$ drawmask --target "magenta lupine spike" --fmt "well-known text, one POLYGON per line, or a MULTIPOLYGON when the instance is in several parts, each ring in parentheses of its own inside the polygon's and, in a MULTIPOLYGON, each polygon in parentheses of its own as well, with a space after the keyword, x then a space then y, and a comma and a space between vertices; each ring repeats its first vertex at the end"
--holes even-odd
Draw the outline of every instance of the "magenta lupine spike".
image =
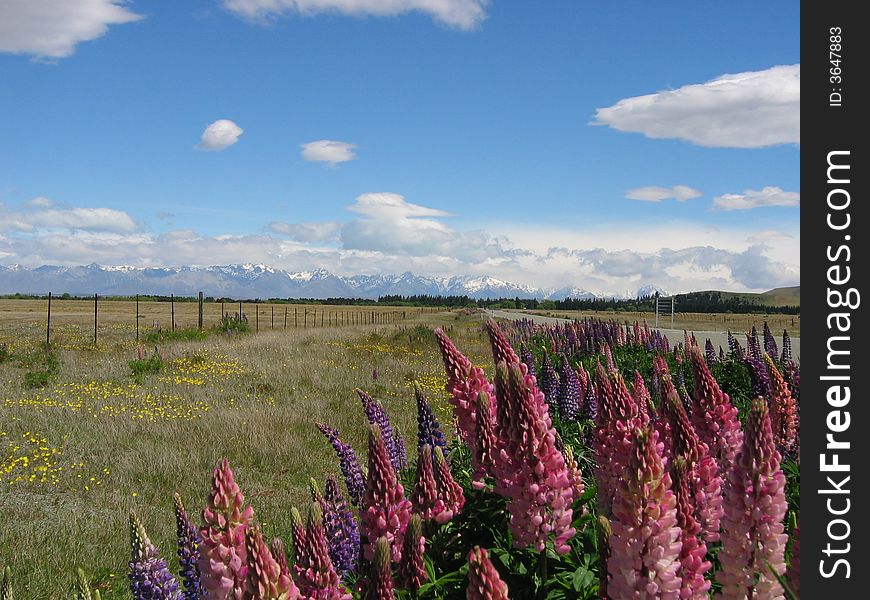
POLYGON ((469 573, 466 594, 466 600, 509 600, 508 588, 489 558, 486 549, 475 546, 468 554, 469 573))
POLYGON ((293 580, 288 574, 283 572, 278 561, 276 561, 266 543, 258 526, 252 526, 246 530, 246 545, 248 560, 247 591, 245 598, 252 600, 296 600, 300 598, 300 593, 293 580))
POLYGON ((363 554, 367 560, 372 560, 375 552, 374 541, 381 537, 385 537, 391 547, 393 561, 398 562, 401 557, 402 538, 410 518, 411 504, 405 497, 403 487, 397 478, 395 470, 388 456, 383 434, 377 425, 372 425, 369 432, 368 469, 367 485, 360 513, 360 533, 365 540, 363 544, 363 554))
POLYGON ((423 559, 425 552, 425 538, 422 532, 422 520, 419 514, 414 514, 411 518, 405 535, 401 561, 398 568, 397 578, 399 586, 416 591, 428 580, 428 576, 423 559))
POLYGON ((612 355, 611 346, 606 342, 602 342, 602 354, 605 356, 606 364, 609 373, 616 373, 617 369, 612 355))
POLYGON ((614 600, 624 600, 638 598, 653 598, 665 600, 679 600, 681 583, 678 573, 681 548, 680 529, 677 523, 676 497, 671 489, 671 479, 665 468, 657 447, 656 432, 651 428, 634 431, 633 448, 627 465, 619 482, 617 494, 613 501, 612 532, 609 539, 610 555, 606 564, 610 576, 607 586, 607 594, 614 600))
POLYGON ((787 384, 777 368, 773 360, 769 354, 765 354, 764 358, 771 380, 770 414, 774 440, 778 448, 783 452, 790 450, 796 441, 797 410, 795 401, 787 384))
POLYGON ((487 392, 480 392, 476 403, 475 444, 471 447, 473 472, 472 477, 472 486, 476 489, 483 489, 485 485, 484 481, 485 477, 491 474, 491 467, 498 454, 498 446, 490 400, 487 392))
POLYGON ((184 596, 185 600, 199 600, 203 593, 199 565, 199 548, 201 541, 198 530, 191 522, 186 511, 179 494, 175 493, 173 497, 176 521, 176 534, 177 552, 179 559, 179 570, 185 590, 184 596))
POLYGON ((499 399, 499 421, 506 424, 499 427, 500 458, 493 466, 497 493, 508 498, 507 509, 510 514, 510 526, 516 547, 533 547, 542 552, 551 533, 555 536, 554 545, 556 553, 563 554, 571 549, 566 543, 576 533, 571 524, 572 485, 563 456, 555 446, 556 433, 552 426, 543 394, 536 388, 534 376, 525 375, 519 364, 514 363, 509 366, 502 362, 497 365, 496 377, 499 399))
POLYGON ((321 507, 318 502, 311 502, 306 528, 306 542, 308 550, 305 564, 298 565, 296 581, 301 595, 304 599, 327 600, 350 600, 351 594, 341 583, 330 558, 322 517, 321 507))
POLYGON ((177 582, 169 570, 165 560, 161 558, 157 549, 150 541, 144 528, 135 514, 131 511, 130 518, 131 560, 129 564, 130 570, 128 575, 130 582, 130 587, 134 600, 182 600, 183 597, 177 582))
POLYGON ((364 600, 395 600, 391 568, 391 557, 394 553, 391 549, 390 541, 385 537, 380 537, 373 544, 374 549, 371 561, 371 570, 365 586, 364 600))
POLYGON ((795 593, 797 597, 800 597, 800 521, 798 520, 797 524, 792 533, 792 542, 791 557, 787 573, 789 585, 795 593))
POLYGON ((437 523, 444 523, 450 520, 460 512, 465 503, 465 498, 462 488, 454 479, 450 470, 450 467, 446 460, 440 447, 436 446, 433 451, 435 480, 438 497, 443 502, 445 510, 440 514, 434 516, 437 523))
POLYGON ((228 461, 224 458, 214 470, 212 488, 202 515, 204 525, 200 530, 201 539, 199 564, 206 600, 244 600, 247 583, 247 555, 245 532, 252 525, 254 517, 253 507, 245 505, 244 496, 236 483, 228 461))
POLYGON ((310 561, 310 548, 307 537, 307 532, 301 514, 296 507, 291 507, 291 537, 293 545, 294 563, 292 570, 294 579, 299 577, 310 561))
POLYGON ((438 497, 437 484, 435 478, 431 446, 424 444, 419 450, 416 471, 415 485, 410 499, 415 511, 426 521, 434 519, 445 510, 444 501, 438 497))
POLYGON ((719 386, 700 352, 696 351, 691 354, 694 373, 694 392, 691 415, 692 422, 699 437, 708 447, 711 455, 715 458, 721 473, 727 473, 742 443, 743 435, 741 424, 738 418, 737 409, 732 405, 729 397, 719 386))
POLYGON ((643 377, 638 370, 635 370, 632 386, 631 394, 634 401, 637 406, 643 422, 649 422, 650 418, 650 414, 652 407, 652 402, 650 394, 647 388, 643 377))
POLYGON ((784 556, 788 537, 784 532, 783 519, 788 508, 784 490, 786 478, 780 467, 780 455, 775 446, 767 404, 762 398, 756 398, 751 408, 741 449, 728 475, 721 550, 718 555, 721 567, 716 579, 722 586, 720 597, 726 600, 748 598, 783 598, 783 589, 774 574, 784 575, 786 568, 784 556))
MULTIPOLYGON (((515 363, 523 364, 511 345, 507 340, 495 321, 489 318, 486 323, 486 327, 489 337, 493 353, 494 361, 497 364, 502 361, 508 364, 515 363)), ((527 366, 523 374, 528 372, 527 366)))
POLYGON ((676 497, 677 523, 681 530, 681 539, 680 566, 678 573, 681 581, 680 600, 707 600, 711 582, 705 579, 705 575, 713 565, 705 559, 707 551, 706 544, 700 539, 701 527, 694 517, 694 501, 691 490, 691 466, 681 457, 676 459, 671 471, 673 475, 673 490, 676 497))
POLYGON ((474 367, 464 355, 458 351, 453 343, 441 329, 436 329, 435 333, 445 366, 448 378, 446 389, 451 395, 450 402, 453 407, 458 425, 459 435, 469 446, 473 451, 475 443, 475 418, 477 398, 480 392, 486 392, 494 411, 495 406, 494 387, 487 379, 482 369, 478 367, 474 367))

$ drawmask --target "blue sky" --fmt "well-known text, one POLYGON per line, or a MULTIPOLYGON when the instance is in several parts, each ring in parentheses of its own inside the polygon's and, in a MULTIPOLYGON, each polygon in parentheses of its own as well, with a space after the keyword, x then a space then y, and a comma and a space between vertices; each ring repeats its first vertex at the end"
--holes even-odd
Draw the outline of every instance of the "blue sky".
POLYGON ((799 283, 799 4, 789 2, 743 3, 431 0, 200 0, 184 2, 89 0, 6 0, 0 11, 0 264, 128 264, 136 266, 256 262, 293 270, 323 267, 340 274, 411 271, 430 275, 486 274, 519 283, 549 287, 573 285, 599 292, 621 292, 652 284, 676 291, 707 288, 758 290, 799 283))

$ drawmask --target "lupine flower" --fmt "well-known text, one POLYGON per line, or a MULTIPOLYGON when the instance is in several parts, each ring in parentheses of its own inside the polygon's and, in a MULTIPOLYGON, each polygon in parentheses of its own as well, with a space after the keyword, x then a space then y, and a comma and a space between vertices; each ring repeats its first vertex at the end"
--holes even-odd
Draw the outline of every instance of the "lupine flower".
POLYGON ((417 410, 418 432, 418 448, 424 444, 443 447, 446 446, 446 441, 442 432, 440 429, 440 425, 432 410, 430 404, 424 395, 420 387, 415 382, 415 395, 417 410))
POLYGON ((758 337, 757 331, 754 325, 753 325, 750 332, 747 335, 747 355, 755 359, 761 360, 762 352, 758 337))
POLYGON ((326 507, 324 514, 324 524, 330 551, 330 557, 336 570, 340 577, 356 570, 360 547, 360 537, 357 523, 341 493, 339 486, 334 476, 328 475, 326 481, 324 498, 326 507))
POLYGON ((384 436, 384 441, 394 468, 398 471, 406 467, 407 463, 406 453, 404 441, 397 429, 393 427, 382 405, 361 389, 355 390, 360 398, 365 414, 370 424, 379 426, 384 436))
POLYGON ((717 357, 716 353, 715 348, 711 340, 707 337, 705 344, 705 358, 708 366, 712 367, 717 361, 717 357))
POLYGON ((535 376, 536 372, 535 364, 533 355, 525 344, 522 344, 520 354, 521 362, 526 365, 529 374, 535 376))
POLYGON ((694 499, 692 495, 690 482, 692 478, 690 467, 683 458, 679 456, 672 467, 674 493, 676 497, 677 523, 681 530, 680 568, 678 572, 681 581, 680 600, 707 600, 711 582, 703 577, 713 566, 705 558, 707 551, 706 545, 700 538, 701 526, 694 518, 694 499))
POLYGON ((543 394, 548 404, 555 407, 558 397, 558 392, 560 384, 558 375, 557 375, 547 352, 544 352, 540 374, 536 379, 537 386, 543 394))
POLYGON ((721 597, 726 599, 749 598, 782 598, 783 589, 772 572, 782 576, 786 569, 784 557, 787 540, 782 521, 788 508, 784 491, 786 478, 780 467, 780 455, 775 446, 768 407, 763 398, 757 398, 752 405, 740 451, 729 473, 722 537, 722 547, 719 553, 721 568, 717 578, 722 585, 721 597))
POLYGON ((393 581, 391 571, 391 555, 396 554, 391 551, 390 542, 387 538, 382 536, 373 544, 374 550, 371 562, 371 570, 365 586, 364 600, 394 600, 393 581))
POLYGON ((536 387, 534 377, 524 374, 518 362, 507 365, 502 362, 497 365, 496 378, 499 416, 500 458, 493 466, 497 492, 508 499, 507 510, 511 513, 510 526, 516 547, 533 547, 542 552, 551 533, 555 535, 554 545, 557 553, 562 554, 570 550, 567 542, 576 532, 571 526, 572 486, 563 456, 555 446, 555 431, 552 426, 543 394, 536 387))
POLYGON ((351 596, 347 589, 342 585, 330 559, 320 504, 316 501, 311 503, 306 526, 306 542, 307 550, 303 565, 297 565, 297 574, 296 581, 303 598, 315 600, 350 600, 351 596))
POLYGON ((296 600, 300 598, 300 593, 291 577, 282 571, 280 565, 273 557, 266 543, 258 526, 251 526, 245 532, 248 561, 247 588, 246 599, 259 600, 296 600))
POLYGON ((244 532, 253 524, 254 512, 252 506, 245 506, 244 497, 235 481, 228 461, 224 458, 214 470, 212 488, 207 500, 207 505, 202 513, 204 525, 200 530, 201 539, 199 565, 206 600, 243 600, 247 583, 247 552, 244 532))
POLYGON ((368 469, 367 484, 360 513, 360 531, 365 540, 363 547, 363 554, 367 560, 372 560, 375 553, 374 541, 381 537, 385 537, 391 547, 393 561, 398 562, 401 557, 402 538, 410 518, 411 502, 405 498, 403 486, 398 481, 395 470, 388 456, 383 433, 377 425, 372 425, 369 432, 368 469))
POLYGON ((198 530, 191 522, 182 503, 180 495, 176 493, 173 497, 176 521, 177 543, 177 551, 179 559, 180 574, 185 590, 184 596, 185 600, 198 600, 203 594, 199 567, 198 563, 199 557, 199 548, 201 541, 198 530))
MULTIPOLYGON (((435 478, 431 446, 424 444, 419 450, 416 471, 415 485, 410 499, 416 512, 425 520, 435 519, 445 511, 444 501, 438 495, 437 484, 435 478)), ((450 520, 448 516, 444 521, 450 520)))
POLYGON ((800 523, 798 519, 798 522, 792 533, 792 541, 791 558, 787 573, 787 577, 791 588, 799 598, 800 592, 800 523))
POLYGON ((294 580, 300 576, 302 571, 309 562, 310 552, 310 548, 307 537, 307 531, 301 515, 301 514, 295 506, 291 508, 291 537, 293 545, 294 559, 294 564, 292 570, 294 580))
POLYGON ((447 522, 460 512, 465 503, 463 491, 461 486, 455 482, 447 462, 440 447, 435 446, 433 451, 435 480, 438 498, 443 501, 445 510, 442 514, 435 517, 436 521, 440 523, 447 522))
POLYGON ((762 359, 754 357, 748 354, 744 360, 748 368, 751 381, 751 396, 769 398, 772 392, 770 375, 762 359))
MULTIPOLYGON (((494 361, 497 364, 502 361, 509 363, 518 363, 522 364, 521 360, 505 337, 503 333, 494 320, 488 319, 486 323, 486 327, 492 349, 494 361)), ((528 373, 527 368, 524 373, 528 373)))
POLYGON ((292 578, 291 571, 288 562, 288 558, 286 546, 281 538, 275 536, 270 545, 270 549, 273 557, 279 565, 282 574, 292 578))
POLYGON ((130 580, 130 587, 134 600, 181 600, 182 596, 177 582, 170 572, 164 559, 160 558, 158 550, 150 541, 144 528, 138 518, 131 511, 130 520, 131 560, 129 564, 130 572, 128 576, 130 580))
POLYGON ((569 445, 566 445, 564 451, 566 468, 568 472, 571 483, 572 483, 573 493, 572 497, 575 499, 581 498, 585 490, 585 486, 582 478, 582 474, 574 456, 573 447, 569 445))
POLYGON ((597 403, 595 387, 592 383, 590 375, 589 381, 585 387, 583 402, 580 413, 580 418, 585 419, 590 419, 594 421, 597 417, 598 411, 598 403, 597 403))
POLYGON ((784 329, 782 339, 782 352, 780 360, 781 364, 786 364, 792 361, 792 346, 790 338, 788 331, 784 329))
POLYGON ((481 392, 478 396, 476 404, 475 443, 471 448, 472 454, 471 460, 473 469, 472 478, 472 485, 476 490, 485 488, 484 478, 491 473, 491 466, 498 453, 494 422, 489 397, 486 392, 481 392))
POLYGON ((664 468, 662 458, 658 451, 655 431, 650 427, 634 432, 633 448, 628 463, 618 484, 618 492, 613 501, 612 532, 609 539, 610 553, 606 566, 610 575, 606 593, 614 600, 626 600, 632 598, 659 598, 665 600, 679 600, 681 581, 677 574, 681 549, 680 529, 677 525, 676 497, 671 489, 671 478, 664 468))
POLYGON ((611 346, 606 342, 602 342, 602 353, 605 357, 606 365, 608 372, 614 373, 618 372, 612 355, 611 346))
POLYGON ((742 442, 743 434, 736 408, 732 405, 728 394, 722 391, 706 364, 700 352, 694 352, 691 356, 694 372, 694 392, 691 415, 692 422, 699 437, 708 447, 711 455, 715 458, 721 473, 727 473, 742 442))
POLYGON ((568 421, 575 421, 580 411, 580 383, 576 373, 570 365, 565 356, 562 361, 563 367, 562 375, 559 379, 558 401, 556 404, 561 418, 568 421))
POLYGON ((344 478, 351 504, 358 507, 365 489, 365 482, 356 453, 350 445, 343 442, 339 439, 339 430, 318 422, 317 427, 328 439, 335 451, 340 463, 340 467, 344 478))
POLYGON ((734 358, 740 360, 744 360, 744 350, 736 339, 729 330, 727 334, 728 343, 729 349, 729 354, 734 358))
POLYGON ((639 414, 643 423, 648 423, 650 418, 650 412, 652 408, 652 402, 650 394, 645 384, 643 377, 638 370, 635 370, 632 386, 632 397, 638 408, 639 414))
POLYGON ((772 429, 776 445, 783 452, 789 450, 793 445, 796 438, 797 412, 795 400, 793 399, 788 385, 783 378, 770 355, 766 354, 764 358, 771 382, 770 411, 772 429))
POLYGON ((401 561, 398 568, 398 582, 401 587, 417 591, 428 579, 428 574, 425 568, 423 557, 425 553, 425 538, 422 532, 422 520, 419 514, 414 514, 411 518, 405 535, 401 561))
POLYGON ((763 328, 763 340, 765 353, 774 358, 778 357, 779 353, 775 339, 766 321, 765 320, 763 328))
POLYGON ((469 573, 466 594, 467 600, 509 600, 508 588, 491 562, 485 549, 475 546, 468 554, 469 573))

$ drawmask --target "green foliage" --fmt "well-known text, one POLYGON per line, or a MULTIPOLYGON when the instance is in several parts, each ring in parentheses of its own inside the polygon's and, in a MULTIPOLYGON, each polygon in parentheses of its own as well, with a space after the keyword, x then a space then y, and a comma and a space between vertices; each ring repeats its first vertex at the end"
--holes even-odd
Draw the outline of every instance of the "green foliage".
POLYGON ((159 330, 147 333, 143 338, 144 343, 153 344, 159 343, 162 344, 173 342, 194 341, 205 340, 208 336, 208 331, 193 328, 184 328, 186 329, 166 330, 159 330))
POLYGON ((60 361, 57 353, 53 351, 49 345, 41 344, 32 351, 16 356, 19 366, 28 369, 24 377, 24 385, 28 388, 42 388, 47 386, 56 376, 60 367, 60 361))
POLYGON ((729 395, 733 405, 737 408, 742 421, 748 413, 751 402, 751 380, 749 367, 742 361, 730 358, 724 362, 714 364, 711 370, 721 389, 729 395))
POLYGON ((235 334, 240 334, 249 333, 251 330, 246 317, 239 317, 238 315, 230 316, 228 313, 222 316, 220 324, 213 326, 212 330, 214 333, 235 334))
POLYGON ((133 377, 140 380, 147 374, 159 373, 164 369, 165 364, 159 353, 156 352, 150 356, 143 359, 135 359, 128 362, 133 377))

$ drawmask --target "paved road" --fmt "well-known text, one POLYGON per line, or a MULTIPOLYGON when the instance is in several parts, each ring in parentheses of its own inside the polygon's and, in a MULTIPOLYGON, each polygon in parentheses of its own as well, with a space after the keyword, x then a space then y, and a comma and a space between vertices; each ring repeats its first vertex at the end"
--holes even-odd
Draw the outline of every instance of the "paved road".
MULTIPOLYGON (((536 323, 547 323, 551 324, 569 322, 569 319, 537 315, 520 312, 496 310, 485 311, 491 316, 511 320, 529 319, 536 323)), ((693 331, 695 337, 702 346, 709 337, 717 349, 721 346, 727 350, 727 333, 719 331, 693 331)), ((673 343, 680 343, 683 339, 683 330, 660 328, 658 330, 673 343)), ((791 337, 792 353, 795 360, 800 360, 800 337, 791 337)), ((745 347, 745 339, 739 339, 740 343, 745 347)))

